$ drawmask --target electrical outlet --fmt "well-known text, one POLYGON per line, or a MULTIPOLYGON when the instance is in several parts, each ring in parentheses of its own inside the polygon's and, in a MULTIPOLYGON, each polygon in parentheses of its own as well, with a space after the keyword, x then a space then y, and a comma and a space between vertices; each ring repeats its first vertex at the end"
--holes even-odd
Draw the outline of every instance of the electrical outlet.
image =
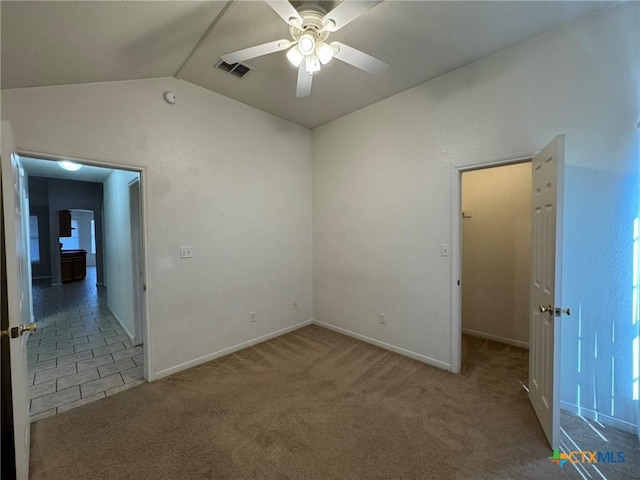
POLYGON ((180 249, 180 258, 182 259, 187 258, 191 258, 193 257, 192 252, 192 247, 190 246, 181 246, 180 249))
POLYGON ((293 310, 298 310, 298 302, 294 302, 293 305, 293 310))
POLYGON ((250 322, 255 322, 256 320, 256 311, 252 311, 251 313, 250 311, 250 322))
POLYGON ((380 324, 386 324, 386 314, 384 313, 379 313, 379 320, 378 320, 380 324))

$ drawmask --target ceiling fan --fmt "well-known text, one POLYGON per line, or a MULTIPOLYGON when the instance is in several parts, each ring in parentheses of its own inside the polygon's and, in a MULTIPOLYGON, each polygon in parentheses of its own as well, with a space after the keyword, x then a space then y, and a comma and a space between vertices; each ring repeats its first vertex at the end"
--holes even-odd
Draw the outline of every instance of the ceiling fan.
POLYGON ((369 73, 378 74, 387 69, 388 64, 363 52, 337 41, 326 43, 330 34, 339 30, 381 2, 382 1, 361 1, 345 0, 328 13, 317 4, 304 4, 295 9, 287 0, 264 0, 288 24, 292 40, 282 39, 251 47, 222 55, 221 59, 228 64, 232 64, 288 49, 286 56, 292 65, 298 68, 296 97, 305 97, 310 95, 313 75, 333 58, 335 58, 369 73))

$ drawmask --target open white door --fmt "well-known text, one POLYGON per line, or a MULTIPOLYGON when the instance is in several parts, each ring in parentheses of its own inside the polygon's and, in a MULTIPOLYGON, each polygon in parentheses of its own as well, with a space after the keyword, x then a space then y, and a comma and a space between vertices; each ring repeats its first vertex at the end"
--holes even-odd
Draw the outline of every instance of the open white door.
POLYGON ((21 201, 23 187, 19 159, 13 150, 13 138, 10 124, 2 120, 0 153, 1 171, 3 226, 5 245, 6 277, 4 274, 6 284, 9 324, 9 329, 7 333, 10 337, 9 344, 11 367, 11 375, 13 410, 13 421, 15 436, 16 471, 18 479, 27 479, 29 471, 29 457, 30 437, 29 406, 27 391, 27 340, 31 329, 36 325, 30 322, 32 318, 29 294, 24 287, 29 280, 29 258, 27 240, 23 238, 23 233, 21 201))
POLYGON ((552 448, 558 448, 560 412, 559 404, 560 330, 560 315, 565 312, 561 307, 562 227, 563 195, 564 136, 558 136, 532 160, 533 177, 532 208, 532 276, 530 302, 529 396, 532 404, 547 438, 552 448))

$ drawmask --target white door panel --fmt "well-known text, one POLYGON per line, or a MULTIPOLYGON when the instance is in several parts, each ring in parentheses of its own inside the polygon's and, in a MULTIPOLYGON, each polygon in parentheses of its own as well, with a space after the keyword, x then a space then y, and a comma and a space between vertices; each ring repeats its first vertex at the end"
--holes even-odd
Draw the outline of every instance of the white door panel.
POLYGON ((532 162, 533 175, 532 228, 532 269, 530 318, 529 397, 542 427, 552 448, 557 448, 559 440, 559 413, 560 318, 556 313, 556 307, 561 307, 562 223, 562 192, 564 153, 564 136, 558 136, 537 155, 532 162))
MULTIPOLYGON (((28 246, 24 237, 25 228, 22 221, 28 221, 27 211, 24 216, 22 210, 27 198, 23 198, 24 188, 20 175, 21 167, 18 156, 14 153, 11 127, 8 122, 2 121, 0 153, 0 180, 2 187, 3 228, 5 239, 6 276, 4 275, 6 283, 9 323, 9 329, 21 333, 23 325, 28 325, 32 320, 30 297, 30 289, 25 287, 30 283, 28 246)), ((17 335, 9 340, 13 410, 13 421, 15 436, 16 471, 18 479, 27 479, 29 470, 29 444, 30 440, 29 405, 27 394, 27 370, 26 349, 29 332, 17 335)))

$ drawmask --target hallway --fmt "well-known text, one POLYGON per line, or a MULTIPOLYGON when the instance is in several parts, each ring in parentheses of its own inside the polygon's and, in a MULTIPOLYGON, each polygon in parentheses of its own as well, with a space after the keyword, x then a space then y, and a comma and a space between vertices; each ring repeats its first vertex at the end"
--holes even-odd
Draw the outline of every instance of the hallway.
POLYGON ((33 309, 38 328, 28 339, 28 378, 31 422, 51 416, 111 395, 145 382, 143 375, 143 346, 134 346, 108 309, 106 287, 96 287, 96 267, 88 267, 86 279, 55 287, 33 284, 33 309))

